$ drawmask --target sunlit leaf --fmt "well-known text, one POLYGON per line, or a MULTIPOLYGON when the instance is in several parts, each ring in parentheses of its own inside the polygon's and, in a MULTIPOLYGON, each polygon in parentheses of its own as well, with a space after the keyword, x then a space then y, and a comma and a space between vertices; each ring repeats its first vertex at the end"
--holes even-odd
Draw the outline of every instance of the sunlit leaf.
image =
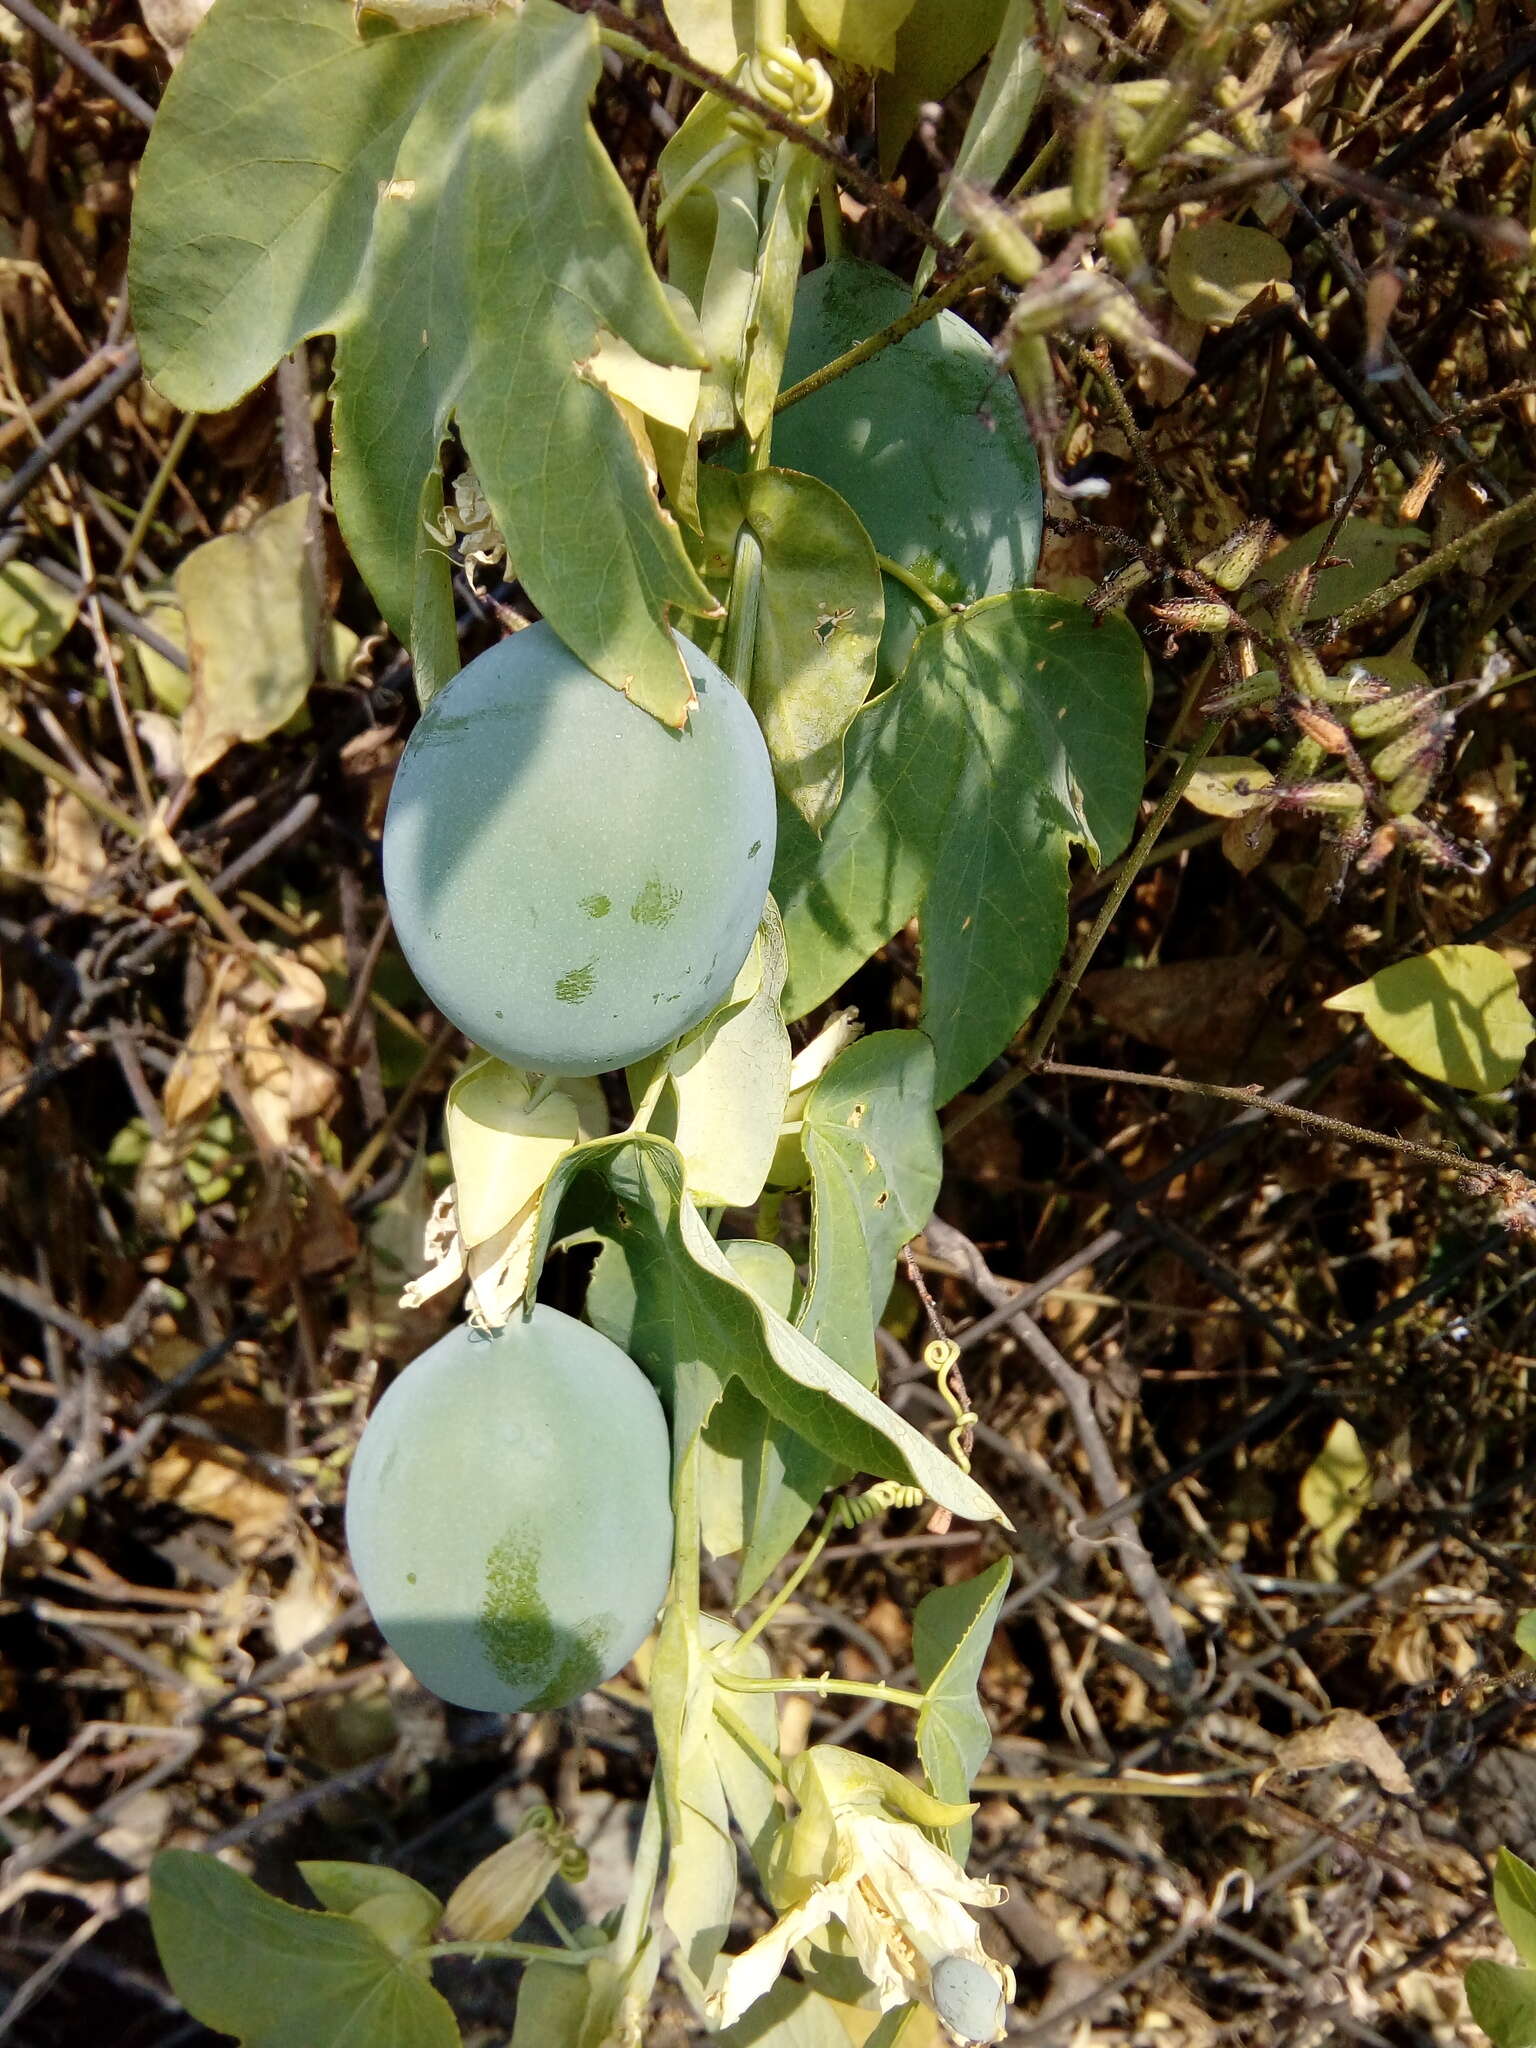
POLYGON ((677 38, 687 52, 698 61, 723 74, 729 74, 741 55, 753 49, 755 37, 754 0, 664 0, 665 13, 677 38))
POLYGON ((405 2048, 458 2048, 460 2035, 450 2008, 420 1972, 355 1920, 301 1909, 271 1897, 247 1878, 211 1855, 168 1849, 151 1867, 150 1920, 161 1962, 177 1996, 194 2018, 252 2048, 405 2048))
MULTIPOLYGON (((977 1695, 980 1673, 1012 1572, 1011 1560, 1004 1557, 974 1579, 934 1589, 918 1604, 913 1621, 913 1660, 926 1697, 918 1718, 917 1747, 930 1785, 937 1796, 955 1804, 969 1799, 971 1784, 991 1744, 991 1730, 977 1695)), ((947 1830, 950 1852, 963 1864, 969 1848, 971 1826, 968 1818, 947 1830)))
POLYGON ((149 375, 174 403, 205 412, 229 406, 308 334, 337 334, 333 493, 346 539, 389 624, 417 647, 418 681, 442 681, 452 632, 447 563, 427 529, 440 447, 455 422, 522 583, 564 640, 599 673, 672 724, 684 721, 690 689, 661 614, 667 605, 702 611, 710 604, 652 490, 644 448, 588 366, 614 335, 656 365, 698 364, 653 271, 628 192, 586 118, 600 63, 596 24, 545 0, 414 31, 357 31, 350 11, 327 0, 221 0, 179 64, 157 115, 138 189, 130 264, 135 320, 149 375))
POLYGON ((1376 1039, 1421 1074, 1480 1094, 1506 1088, 1519 1073, 1536 1026, 1520 995, 1514 971, 1501 955, 1489 947, 1471 944, 1441 946, 1413 959, 1394 964, 1328 999, 1325 1008, 1359 1014, 1376 1039))
POLYGON ((1370 1501, 1371 1467, 1353 1425, 1341 1417, 1334 1421, 1321 1452, 1304 1471, 1297 1497, 1303 1518, 1317 1532, 1309 1551, 1313 1576, 1328 1581, 1338 1577, 1337 1547, 1370 1501))
POLYGON ((1181 314, 1214 327, 1229 326, 1267 286, 1290 280, 1290 257, 1281 241, 1264 230, 1223 221, 1181 226, 1174 237, 1167 269, 1168 289, 1181 314))
POLYGON ((674 1141, 683 1155, 693 1196, 706 1205, 747 1207, 760 1196, 776 1147, 789 1081, 791 1049, 779 1006, 787 962, 781 920, 770 896, 749 965, 755 985, 745 1001, 729 1001, 676 1049, 669 1062, 675 1105, 674 1141))
POLYGON ((881 172, 888 177, 915 126, 919 109, 928 101, 942 101, 955 85, 980 62, 998 38, 1008 0, 916 0, 897 33, 893 73, 879 80, 876 101, 881 172))
MULTIPOLYGON (((741 474, 706 465, 698 476, 705 583, 723 600, 728 592, 737 534, 745 521, 762 550, 758 621, 748 695, 765 734, 779 790, 814 830, 821 830, 844 788, 844 736, 870 690, 885 613, 882 580, 870 539, 846 503, 828 485, 796 472, 772 469, 741 474)), ((705 650, 720 655, 719 636, 705 650)))
POLYGON ((173 579, 183 609, 191 684, 182 723, 185 772, 196 778, 237 742, 258 742, 280 729, 302 706, 315 675, 320 611, 306 537, 310 500, 302 495, 261 516, 250 527, 209 540, 184 558, 173 579))
POLYGON ((1205 815, 1222 818, 1239 817, 1259 807, 1264 801, 1264 793, 1274 782, 1274 774, 1250 756, 1207 756, 1185 787, 1184 799, 1205 815))
POLYGON ((46 659, 58 646, 73 625, 80 608, 81 598, 25 562, 10 562, 0 569, 0 664, 21 668, 31 667, 46 659))
MULTIPOLYGON (((1311 599, 1303 614, 1304 621, 1320 620, 1341 612, 1368 597, 1395 575, 1402 548, 1424 542, 1427 536, 1417 527, 1385 527, 1365 519, 1348 518, 1329 552, 1341 565, 1319 571, 1311 599)), ((1265 580, 1279 586, 1292 572, 1317 561, 1334 524, 1328 519, 1264 561, 1260 573, 1265 580)))
POLYGON ((1536 1972, 1476 1957, 1466 1968, 1465 1985, 1467 2000, 1474 2021, 1498 2048, 1536 2048, 1536 1972))
POLYGON ((824 47, 845 61, 868 70, 890 70, 896 62, 896 34, 913 8, 913 0, 798 0, 800 13, 824 47))

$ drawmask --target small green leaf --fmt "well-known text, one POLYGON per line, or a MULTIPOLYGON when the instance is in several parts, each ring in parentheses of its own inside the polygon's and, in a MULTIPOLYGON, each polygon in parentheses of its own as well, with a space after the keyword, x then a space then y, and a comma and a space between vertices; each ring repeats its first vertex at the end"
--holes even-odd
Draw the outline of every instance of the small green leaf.
POLYGON ((430 1890, 405 1874, 384 1866, 344 1861, 312 1860, 299 1863, 300 1874, 323 1908, 334 1914, 353 1915, 360 1908, 381 1900, 401 1910, 397 1925, 413 1925, 419 1941, 425 1941, 442 1916, 442 1903, 430 1890))
POLYGON ((1354 1427, 1341 1416, 1333 1422, 1321 1453, 1303 1473, 1297 1498, 1305 1521, 1317 1532, 1310 1549, 1312 1575, 1328 1582, 1338 1577, 1337 1547, 1368 1504, 1371 1490, 1371 1468, 1354 1427))
POLYGON ((760 1196, 775 1153, 789 1082, 792 1052, 779 1005, 786 972, 785 942, 779 912, 770 895, 754 948, 730 999, 676 1049, 668 1061, 675 1101, 674 1139, 685 1160, 690 1189, 698 1201, 709 1206, 748 1207, 760 1196), (749 973, 753 985, 744 1001, 737 994, 749 973))
POLYGON ((1477 1958, 1468 1965, 1465 1980, 1466 1998, 1474 2020, 1498 2048, 1536 2048, 1536 1972, 1477 1958))
MULTIPOLYGON (((718 1559, 740 1553, 747 1542, 760 1543, 772 1504, 767 1492, 776 1476, 764 1473, 769 1441, 776 1433, 798 1441, 773 1420, 740 1379, 732 1379, 711 1412, 701 1440, 699 1474, 701 1536, 706 1549, 718 1559)), ((749 1239, 721 1241, 721 1247, 737 1276, 759 1300, 791 1321, 800 1283, 793 1258, 779 1245, 749 1239)), ((785 1553, 804 1523, 796 1520, 768 1569, 785 1553)), ((737 1589, 737 1605, 751 1596, 751 1590, 737 1589)), ((606 1246, 599 1265, 611 1254, 606 1246)))
POLYGON ((150 1920, 160 1959, 176 1995, 194 2018, 255 2048, 421 2048, 458 2048, 460 2035, 450 2008, 419 1971, 354 1920, 298 1908, 276 1899, 212 1855, 168 1849, 151 1866, 150 1920))
POLYGON ((1500 1922, 1527 1968, 1536 1968, 1536 1870, 1508 1849, 1501 1847, 1496 1860, 1493 1888, 1495 1906, 1500 1922))
POLYGON ((1514 1632, 1514 1640, 1521 1651, 1529 1658, 1536 1659, 1536 1610, 1525 1610, 1518 1618, 1514 1632))
POLYGON ((1207 756, 1184 790, 1184 798, 1197 810, 1208 816, 1230 818, 1245 815, 1263 803, 1265 793, 1274 782, 1274 775, 1251 756, 1207 756))
MULTIPOLYGON (((930 1786, 939 1798, 958 1804, 969 1799, 971 1783, 992 1742, 991 1730, 977 1696, 980 1674, 1012 1570, 1011 1559, 1003 1558, 976 1578, 929 1592, 918 1606, 913 1620, 913 1659, 926 1696, 918 1717, 917 1746, 930 1786)), ((969 1846, 971 1827, 968 1819, 947 1830, 950 1851, 963 1865, 969 1846)))
POLYGON ((1290 280, 1290 256, 1279 239, 1263 230, 1222 221, 1182 226, 1174 237, 1168 263, 1168 289, 1181 314, 1214 327, 1230 326, 1268 285, 1290 280))
POLYGON ((1520 995, 1514 971, 1499 953, 1483 945, 1440 946, 1414 959, 1397 963, 1328 999, 1325 1008, 1359 1014, 1375 1037, 1417 1072, 1481 1094, 1505 1088, 1518 1076, 1536 1026, 1520 995))
MULTIPOLYGON (((1024 137, 1036 109, 1046 73, 1040 34, 1053 35, 1059 30, 1062 8, 1059 0, 1009 0, 987 70, 934 220, 935 231, 952 241, 958 238, 963 222, 959 197, 966 186, 990 191, 997 185, 1024 137)), ((932 276, 936 259, 933 249, 923 251, 913 289, 921 294, 932 276)))
POLYGON ((509 2048, 562 2048, 585 2039, 583 2028, 594 1988, 592 1969, 583 1970, 563 1965, 536 1962, 523 1971, 517 1989, 514 2025, 509 2048))
MULTIPOLYGON (((1320 571, 1303 620, 1320 620, 1344 611, 1376 591, 1396 574, 1399 555, 1405 546, 1424 543, 1426 535, 1417 527, 1385 527, 1367 520, 1349 518, 1329 551, 1342 565, 1320 571)), ((1294 571, 1317 561, 1334 524, 1326 520, 1266 560, 1259 573, 1265 581, 1278 585, 1294 571)))
POLYGON ((831 487, 798 472, 770 469, 742 474, 707 465, 698 476, 705 582, 723 602, 729 591, 736 536, 743 522, 749 525, 762 550, 758 625, 748 694, 765 734, 779 790, 815 831, 821 831, 836 806, 844 784, 844 736, 871 688, 884 617, 883 583, 872 544, 852 510, 831 487))
POLYGON ((667 18, 682 47, 697 60, 723 75, 729 75, 741 55, 755 47, 754 0, 663 0, 667 18))
POLYGON ((770 160, 770 176, 764 196, 762 236, 755 269, 752 303, 748 319, 745 358, 740 384, 739 409, 748 437, 756 444, 769 427, 779 390, 795 301, 795 284, 803 264, 807 221, 819 178, 817 159, 787 138, 780 138, 770 160))
POLYGON ((320 613, 306 536, 311 500, 304 495, 284 503, 243 530, 219 536, 193 550, 179 565, 173 582, 183 608, 191 687, 182 720, 185 771, 190 778, 201 774, 237 742, 259 742, 278 730, 302 707, 315 675, 320 613))
POLYGON ((917 0, 897 33, 893 74, 879 80, 876 99, 881 173, 888 177, 915 126, 920 108, 928 101, 940 101, 982 60, 999 36, 1008 0, 917 0))
POLYGON ((798 0, 800 13, 822 45, 834 55, 866 70, 891 70, 896 62, 896 34, 913 8, 914 0, 798 0))
POLYGON ((80 597, 50 579, 28 563, 13 562, 0 569, 0 663, 21 669, 37 665, 54 651, 74 624, 80 608, 80 597))

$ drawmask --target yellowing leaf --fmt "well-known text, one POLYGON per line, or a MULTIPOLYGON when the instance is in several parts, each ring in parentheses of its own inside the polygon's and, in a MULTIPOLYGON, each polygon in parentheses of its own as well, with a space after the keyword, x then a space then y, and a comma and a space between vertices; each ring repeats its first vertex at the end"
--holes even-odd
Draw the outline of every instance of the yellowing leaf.
POLYGON ((1513 970, 1498 952, 1481 945, 1448 945, 1392 966, 1328 999, 1325 1008, 1358 1014, 1377 1039, 1419 1073, 1481 1094, 1506 1087, 1517 1075, 1536 1027, 1520 995, 1513 970))
POLYGON ((1321 1580, 1337 1579, 1337 1545, 1359 1517, 1370 1496, 1370 1467, 1352 1424, 1340 1417, 1332 1426, 1322 1451, 1301 1477, 1298 1504, 1306 1521, 1317 1533, 1309 1552, 1312 1575, 1321 1580))
POLYGON ((194 778, 216 762, 234 743, 261 741, 287 722, 302 707, 314 674, 320 614, 306 539, 310 499, 301 495, 263 516, 242 532, 223 535, 194 550, 176 572, 175 585, 184 608, 192 685, 183 723, 186 773, 194 778))
POLYGON ((892 70, 896 61, 896 33, 912 10, 915 0, 799 0, 800 13, 825 48, 844 60, 870 70, 892 70))
POLYGON ((577 365, 578 374, 601 386, 612 397, 630 405, 649 418, 684 433, 690 427, 697 407, 702 371, 697 367, 662 364, 649 360, 622 338, 600 329, 598 346, 586 361, 577 365))
POLYGON ((469 1248, 493 1238, 522 1213, 540 1190, 556 1160, 578 1140, 578 1109, 569 1096, 500 1061, 489 1057, 464 1070, 449 1090, 445 1115, 445 1132, 454 1169, 459 1228, 469 1248))
POLYGON ((80 598, 26 563, 13 562, 0 570, 0 663, 25 669, 47 659, 71 629, 79 610, 80 598))
POLYGON ((1239 817, 1259 807, 1274 779, 1273 774, 1250 756, 1213 756, 1207 758, 1192 777, 1184 792, 1185 800, 1205 815, 1223 818, 1239 817))
POLYGON ((1219 328, 1233 323, 1268 284, 1288 283, 1291 268, 1288 252, 1275 237, 1261 230, 1220 221, 1180 228, 1174 237, 1168 264, 1168 286, 1177 308, 1187 317, 1219 328))

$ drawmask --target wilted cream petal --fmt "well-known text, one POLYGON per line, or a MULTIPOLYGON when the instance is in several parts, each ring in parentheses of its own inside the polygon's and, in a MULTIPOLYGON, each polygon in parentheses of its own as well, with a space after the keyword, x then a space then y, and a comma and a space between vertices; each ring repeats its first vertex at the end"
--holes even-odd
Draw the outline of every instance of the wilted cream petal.
POLYGON ((416 1309, 461 1280, 465 1272, 465 1250, 458 1227, 455 1186, 450 1183, 437 1198, 424 1232, 424 1255, 430 1262, 427 1269, 403 1289, 399 1305, 406 1310, 416 1309))
POLYGON ((747 1951, 732 1959, 719 1986, 706 2001, 707 2014, 713 2026, 729 2026, 775 1985, 793 1948, 835 1918, 842 1918, 850 1881, 840 1874, 831 1881, 815 1887, 803 1902, 791 1909, 747 1951))

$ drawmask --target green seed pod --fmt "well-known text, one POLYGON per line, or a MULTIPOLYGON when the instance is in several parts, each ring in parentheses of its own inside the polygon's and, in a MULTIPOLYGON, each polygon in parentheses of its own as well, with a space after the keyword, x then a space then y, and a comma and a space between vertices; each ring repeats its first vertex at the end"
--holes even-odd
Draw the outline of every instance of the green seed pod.
POLYGON ((1418 719, 1431 705, 1433 693, 1427 690, 1410 690, 1358 706, 1350 715, 1351 729, 1362 739, 1385 738, 1418 719))
POLYGON ((1288 679, 1293 690, 1304 699, 1326 697, 1328 678, 1321 662, 1313 650, 1292 642, 1283 649, 1283 659, 1288 679))
POLYGON ((1372 771, 1385 783, 1392 783, 1410 767, 1416 759, 1428 749, 1439 752, 1439 727, 1433 722, 1420 721, 1389 740, 1374 753, 1371 760, 1372 771))
POLYGON ((1092 226, 1102 221, 1109 206, 1110 143, 1110 108, 1102 93, 1090 97, 1079 115, 1073 138, 1072 178, 1071 186, 1075 225, 1092 226))
POLYGON ((1437 748, 1432 755, 1428 754, 1405 771, 1392 785, 1386 795, 1386 809, 1395 817, 1405 817, 1416 811, 1428 796, 1439 771, 1439 753, 1437 748))
POLYGON ((1235 592, 1241 590, 1258 572, 1268 552, 1275 531, 1267 520, 1257 519, 1246 523, 1199 560, 1197 568, 1222 589, 1235 592))

